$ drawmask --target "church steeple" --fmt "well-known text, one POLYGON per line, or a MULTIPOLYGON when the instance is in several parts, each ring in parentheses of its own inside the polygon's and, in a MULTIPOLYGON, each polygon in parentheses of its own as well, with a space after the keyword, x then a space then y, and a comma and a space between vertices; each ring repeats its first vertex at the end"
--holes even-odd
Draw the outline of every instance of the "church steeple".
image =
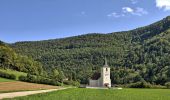
POLYGON ((105 58, 105 63, 104 67, 108 67, 108 65, 106 57, 105 58))
POLYGON ((108 66, 106 56, 105 58, 105 66, 108 66))

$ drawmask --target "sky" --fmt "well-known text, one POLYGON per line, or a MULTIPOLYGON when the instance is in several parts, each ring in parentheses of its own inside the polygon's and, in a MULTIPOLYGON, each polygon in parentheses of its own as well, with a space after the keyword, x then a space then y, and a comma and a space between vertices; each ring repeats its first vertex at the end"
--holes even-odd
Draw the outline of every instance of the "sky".
POLYGON ((90 33, 109 33, 113 32, 130 30, 139 27, 147 25, 160 20, 165 17, 170 15, 170 0, 0 0, 0 40, 9 43, 13 43, 19 41, 32 41, 54 39, 80 35, 90 33))

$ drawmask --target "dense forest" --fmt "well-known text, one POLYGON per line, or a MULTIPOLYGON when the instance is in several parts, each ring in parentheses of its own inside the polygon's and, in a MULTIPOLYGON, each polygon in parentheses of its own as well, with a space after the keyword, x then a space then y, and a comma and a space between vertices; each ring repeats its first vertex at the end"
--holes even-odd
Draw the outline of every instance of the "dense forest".
POLYGON ((12 69, 14 70, 23 72, 32 74, 33 75, 43 75, 44 69, 43 71, 42 65, 41 63, 34 60, 33 59, 26 56, 22 56, 18 54, 11 48, 6 44, 1 41, 0 42, 0 68, 7 69, 12 69))
MULTIPOLYGON (((100 72, 100 67, 102 67, 104 63, 104 58, 106 57, 111 68, 111 78, 113 84, 124 84, 133 83, 141 81, 145 81, 154 84, 159 84, 164 85, 165 83, 170 81, 170 17, 166 17, 160 21, 147 26, 128 31, 110 33, 106 34, 95 33, 66 38, 40 41, 20 42, 8 45, 15 50, 17 54, 25 56, 32 59, 32 58, 36 61, 41 63, 44 70, 49 74, 55 69, 59 70, 63 72, 66 78, 70 80, 76 80, 82 83, 87 83, 89 78, 95 73, 100 72)), ((35 72, 32 69, 31 72, 35 72)), ((16 70, 21 70, 20 68, 16 70)), ((22 69, 24 71, 28 70, 22 69)))
MULTIPOLYGON (((16 80, 24 81, 28 82, 44 84, 57 85, 62 85, 65 78, 65 77, 62 71, 60 70, 54 69, 49 73, 43 69, 42 63, 34 60, 30 57, 21 55, 17 53, 7 44, 1 41, 0 42, 0 69, 6 70, 7 69, 14 70, 19 72, 23 72, 27 75, 19 75, 11 74, 6 72, 0 71, 0 77, 16 80)), ((77 86, 80 84, 76 81, 75 81, 71 80, 73 81, 66 81, 63 83, 71 85, 77 86)))

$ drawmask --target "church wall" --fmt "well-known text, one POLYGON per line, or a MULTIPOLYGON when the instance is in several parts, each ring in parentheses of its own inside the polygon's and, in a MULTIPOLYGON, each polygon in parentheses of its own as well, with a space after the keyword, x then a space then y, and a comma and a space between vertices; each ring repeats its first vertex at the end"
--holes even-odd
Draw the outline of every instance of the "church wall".
POLYGON ((96 80, 89 80, 89 83, 90 87, 97 87, 98 83, 98 81, 96 80))
POLYGON ((107 86, 111 87, 111 83, 110 74, 110 68, 108 67, 103 67, 101 73, 102 71, 101 76, 102 80, 101 81, 103 87, 105 87, 105 84, 110 84, 107 86))
POLYGON ((92 87, 100 87, 101 86, 100 82, 101 84, 100 80, 101 79, 97 80, 89 80, 89 86, 92 87))

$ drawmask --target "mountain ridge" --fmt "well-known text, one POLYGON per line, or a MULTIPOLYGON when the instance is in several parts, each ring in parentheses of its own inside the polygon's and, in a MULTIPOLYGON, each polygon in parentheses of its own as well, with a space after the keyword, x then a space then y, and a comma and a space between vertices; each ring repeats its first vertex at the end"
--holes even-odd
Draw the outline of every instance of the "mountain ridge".
MULTIPOLYGON (((39 42, 44 41, 55 40, 59 40, 68 38, 72 38, 86 35, 100 34, 102 35, 109 34, 125 33, 126 32, 133 31, 144 28, 146 26, 141 26, 143 27, 140 27, 132 29, 125 31, 112 32, 106 33, 99 33, 101 32, 93 33, 89 33, 75 36, 72 36, 60 38, 51 39, 39 40, 35 41, 37 40, 33 41, 19 41, 12 43, 8 43, 10 44, 14 44, 22 42, 39 42)), ((170 16, 167 16, 167 17, 162 20, 169 20, 170 22, 170 16)), ((154 23, 153 24, 160 22, 158 21, 154 23)), ((147 26, 153 25, 151 24, 147 26)))
POLYGON ((109 64, 111 68, 111 78, 113 81, 113 83, 120 84, 124 84, 134 82, 141 80, 144 80, 151 83, 159 84, 163 84, 169 80, 168 70, 170 70, 168 60, 170 60, 170 46, 169 48, 170 40, 170 32, 168 31, 170 28, 170 15, 162 20, 159 21, 144 27, 137 28, 133 30, 120 32, 116 32, 105 34, 90 34, 77 36, 61 39, 55 39, 42 41, 24 42, 18 42, 11 45, 11 46, 18 54, 25 55, 29 57, 34 58, 34 60, 38 61, 42 63, 45 70, 47 70, 50 74, 50 70, 55 68, 60 69, 65 73, 68 78, 81 81, 81 83, 87 83, 89 77, 91 77, 93 73, 98 72, 100 68, 104 63, 104 57, 107 57, 109 64), (157 71, 161 69, 161 72, 157 71))

